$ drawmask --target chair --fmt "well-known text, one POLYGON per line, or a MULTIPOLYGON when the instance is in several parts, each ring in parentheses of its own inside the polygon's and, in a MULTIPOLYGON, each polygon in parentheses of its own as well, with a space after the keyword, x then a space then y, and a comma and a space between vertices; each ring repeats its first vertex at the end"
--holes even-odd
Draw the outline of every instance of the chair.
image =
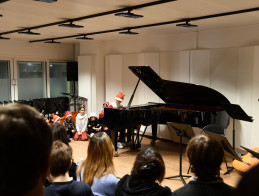
POLYGON ((210 125, 206 125, 202 130, 201 132, 202 134, 205 130, 211 132, 218 134, 224 135, 225 137, 225 128, 223 126, 216 124, 208 124, 210 125))
MULTIPOLYGON (((219 134, 225 136, 226 130, 224 127, 218 124, 211 124, 207 125, 202 129, 201 134, 205 131, 212 132, 212 133, 219 134)), ((226 158, 224 154, 224 160, 226 165, 227 171, 228 172, 224 173, 224 175, 226 174, 230 174, 229 173, 232 169, 232 167, 229 167, 227 164, 226 158)), ((188 171, 187 173, 189 173, 190 167, 190 165, 188 171)))

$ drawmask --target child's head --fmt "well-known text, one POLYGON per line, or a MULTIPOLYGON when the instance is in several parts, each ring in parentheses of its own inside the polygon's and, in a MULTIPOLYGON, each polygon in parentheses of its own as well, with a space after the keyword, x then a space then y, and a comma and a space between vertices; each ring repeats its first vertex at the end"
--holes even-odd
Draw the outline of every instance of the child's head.
POLYGON ((65 175, 68 171, 71 166, 72 162, 72 148, 58 140, 53 142, 51 154, 50 159, 50 172, 52 176, 56 177, 61 175, 65 175))
POLYGON ((164 178, 165 172, 165 167, 164 162, 161 155, 153 148, 149 147, 139 152, 135 160, 131 173, 132 178, 148 182, 157 182, 161 183, 164 178))
POLYGON ((109 102, 104 102, 103 104, 103 108, 108 108, 109 106, 109 102))
POLYGON ((65 116, 67 122, 71 122, 72 118, 72 113, 71 112, 67 112, 65 116))
POLYGON ((59 116, 57 115, 53 115, 52 117, 53 123, 60 123, 60 119, 61 120, 59 116))
POLYGON ((187 147, 186 152, 188 158, 191 166, 191 171, 197 176, 199 180, 207 180, 213 178, 218 175, 220 170, 220 166, 223 160, 224 152, 222 147, 220 143, 219 143, 213 138, 207 135, 205 135, 201 134, 191 139, 187 147))
POLYGON ((0 167, 0 191, 1 195, 25 195, 39 186, 40 188, 43 184, 39 185, 46 176, 47 174, 49 163, 49 158, 52 142, 52 137, 50 128, 43 117, 33 107, 21 104, 16 103, 3 106, 0 107, 0 152, 1 156, 0 167))
POLYGON ((111 162, 113 158, 113 154, 114 150, 112 142, 109 136, 104 132, 99 132, 95 134, 94 134, 89 143, 88 150, 88 157, 91 159, 95 159, 100 161, 97 162, 109 163, 111 162))
POLYGON ((95 121, 97 118, 97 116, 95 112, 91 112, 89 116, 90 116, 90 121, 95 121))
POLYGON ((125 95, 122 93, 120 92, 116 95, 115 100, 117 104, 120 104, 123 100, 125 95))
POLYGON ((85 115, 86 108, 85 105, 81 105, 79 108, 79 112, 81 115, 85 115))
POLYGON ((55 123, 54 123, 52 127, 53 136, 53 140, 56 141, 56 140, 60 140, 64 143, 68 145, 68 141, 69 143, 67 136, 67 132, 65 126, 63 124, 55 123))
POLYGON ((85 170, 84 172, 83 179, 85 182, 91 186, 93 182, 94 177, 100 178, 103 176, 110 174, 114 174, 115 172, 114 166, 113 163, 113 158, 114 148, 111 140, 109 136, 104 132, 99 132, 95 134, 94 134, 90 140, 88 147, 87 153, 87 158, 83 165, 85 170))

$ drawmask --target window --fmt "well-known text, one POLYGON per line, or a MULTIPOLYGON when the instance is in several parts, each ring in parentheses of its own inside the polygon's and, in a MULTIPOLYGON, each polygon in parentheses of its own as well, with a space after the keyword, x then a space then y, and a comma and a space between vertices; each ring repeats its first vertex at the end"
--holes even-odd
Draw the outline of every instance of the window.
POLYGON ((18 99, 21 100, 26 100, 38 98, 45 98, 46 96, 46 64, 45 62, 37 61, 19 61, 17 62, 18 84, 18 99))
POLYGON ((72 83, 74 82, 67 81, 67 63, 65 62, 50 62, 49 66, 50 78, 50 97, 56 97, 63 96, 68 93, 70 94, 74 94, 75 88, 74 90, 76 84, 72 83))
POLYGON ((10 96, 10 68, 9 61, 0 60, 0 87, 1 91, 0 96, 0 101, 9 101, 11 99, 10 96))

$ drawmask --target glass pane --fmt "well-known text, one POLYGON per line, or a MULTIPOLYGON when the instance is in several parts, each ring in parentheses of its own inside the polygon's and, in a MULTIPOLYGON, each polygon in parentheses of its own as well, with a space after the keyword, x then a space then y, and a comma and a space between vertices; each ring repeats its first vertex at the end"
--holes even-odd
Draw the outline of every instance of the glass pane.
POLYGON ((45 98, 46 96, 46 75, 45 62, 36 62, 22 61, 18 61, 17 63, 18 77, 18 99, 21 100, 25 100, 39 98, 45 98))
POLYGON ((65 96, 61 93, 69 93, 70 91, 69 86, 69 82, 67 82, 67 65, 64 61, 64 63, 58 62, 51 62, 49 66, 50 74, 50 97, 54 97, 65 96))
POLYGON ((9 61, 0 61, 0 87, 1 91, 0 96, 0 101, 9 101, 10 99, 10 76, 9 65, 9 61))

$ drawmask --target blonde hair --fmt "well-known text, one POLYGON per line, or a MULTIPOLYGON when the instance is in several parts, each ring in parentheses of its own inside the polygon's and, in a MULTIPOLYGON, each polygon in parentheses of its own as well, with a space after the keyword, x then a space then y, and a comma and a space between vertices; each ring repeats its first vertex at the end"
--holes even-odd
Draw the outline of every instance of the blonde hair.
POLYGON ((100 178, 104 176, 108 176, 110 174, 115 174, 115 171, 113 161, 113 156, 114 150, 112 142, 108 135, 104 132, 98 132, 91 138, 89 143, 88 150, 87 149, 88 154, 86 160, 84 160, 77 171, 77 175, 80 175, 82 169, 84 169, 83 174, 83 178, 82 180, 91 186, 93 183, 94 177, 100 178))

